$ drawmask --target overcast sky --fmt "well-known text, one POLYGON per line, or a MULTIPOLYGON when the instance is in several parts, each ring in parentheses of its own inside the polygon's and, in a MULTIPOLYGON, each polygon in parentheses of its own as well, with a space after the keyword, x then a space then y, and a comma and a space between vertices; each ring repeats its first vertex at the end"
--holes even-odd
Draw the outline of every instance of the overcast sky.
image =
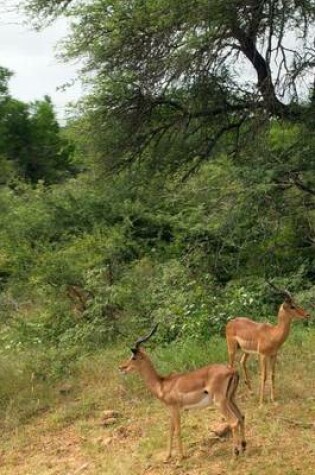
POLYGON ((60 21, 41 32, 37 32, 31 29, 22 13, 17 12, 13 7, 17 4, 17 0, 0 0, 0 65, 8 68, 14 72, 14 76, 10 81, 10 92, 12 96, 27 102, 37 99, 42 99, 45 94, 49 95, 52 99, 60 120, 65 117, 68 102, 74 101, 82 94, 81 89, 78 83, 64 90, 61 89, 63 85, 72 81, 76 76, 76 66, 62 63, 55 58, 55 45, 67 34, 67 25, 65 21, 60 21))
MULTIPOLYGON (((55 55, 55 49, 57 44, 67 33, 68 28, 65 20, 59 21, 43 31, 39 32, 32 30, 24 15, 16 10, 15 6, 19 3, 19 0, 0 0, 0 65, 8 68, 16 73, 10 82, 10 91, 12 96, 27 102, 42 98, 47 94, 52 98, 58 117, 63 121, 67 111, 67 103, 74 102, 83 94, 78 82, 63 90, 62 85, 70 83, 75 79, 78 67, 58 61, 55 55)), ((251 68, 246 68, 242 68, 243 75, 255 81, 256 77, 251 68)), ((288 45, 296 48, 296 38, 289 32, 287 36, 288 45)), ((306 88, 304 82, 300 87, 302 91, 306 88)))

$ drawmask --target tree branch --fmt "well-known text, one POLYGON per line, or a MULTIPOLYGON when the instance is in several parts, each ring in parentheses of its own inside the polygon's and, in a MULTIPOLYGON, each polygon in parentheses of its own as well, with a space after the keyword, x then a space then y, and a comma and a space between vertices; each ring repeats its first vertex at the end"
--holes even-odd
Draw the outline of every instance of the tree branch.
POLYGON ((291 112, 287 105, 283 104, 277 97, 275 92, 271 74, 270 66, 259 52, 253 39, 245 33, 242 29, 235 25, 234 24, 233 31, 236 38, 239 42, 242 53, 246 56, 256 70, 258 80, 257 84, 258 88, 262 95, 266 108, 273 114, 280 116, 291 116, 291 112))
POLYGON ((200 154, 197 160, 190 169, 186 172, 182 178, 182 182, 186 181, 191 175, 193 173, 198 169, 202 162, 210 156, 214 148, 222 136, 231 131, 236 129, 238 131, 247 117, 243 116, 237 123, 233 123, 228 125, 221 128, 208 143, 208 145, 204 153, 200 154))
POLYGON ((309 187, 309 186, 302 182, 298 176, 295 176, 291 178, 291 180, 296 187, 303 191, 312 195, 313 196, 315 196, 315 189, 309 187))

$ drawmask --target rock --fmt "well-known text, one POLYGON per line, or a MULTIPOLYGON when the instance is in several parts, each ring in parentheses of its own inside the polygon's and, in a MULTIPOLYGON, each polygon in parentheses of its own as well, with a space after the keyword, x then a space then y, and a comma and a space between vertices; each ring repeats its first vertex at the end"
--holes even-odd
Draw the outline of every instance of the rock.
POLYGON ((102 412, 101 418, 100 425, 107 426, 112 425, 118 421, 116 420, 120 417, 120 413, 118 411, 112 410, 106 410, 102 412))
POLYGON ((110 418, 102 418, 100 422, 100 425, 105 426, 109 426, 115 424, 117 422, 117 418, 113 417, 108 417, 110 418))
POLYGON ((120 417, 120 413, 118 411, 112 410, 105 410, 104 412, 103 410, 102 417, 104 419, 116 418, 120 417))

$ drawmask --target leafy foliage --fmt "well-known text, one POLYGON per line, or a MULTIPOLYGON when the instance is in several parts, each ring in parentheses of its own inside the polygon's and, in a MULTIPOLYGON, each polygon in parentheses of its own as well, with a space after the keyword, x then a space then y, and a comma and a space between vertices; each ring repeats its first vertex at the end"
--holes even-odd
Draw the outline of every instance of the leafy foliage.
POLYGON ((66 137, 62 136, 60 128, 56 118, 52 102, 48 96, 43 100, 28 104, 10 97, 8 90, 8 83, 11 73, 2 68, 0 72, 0 162, 5 170, 0 180, 5 183, 12 181, 15 177, 24 178, 33 183, 43 180, 47 183, 54 183, 62 180, 76 173, 76 168, 72 162, 74 147, 66 137))
POLYGON ((28 0, 24 3, 36 17, 40 13, 47 19, 63 13, 72 19, 72 32, 64 53, 67 58, 84 60, 83 74, 93 74, 93 91, 83 108, 91 110, 91 129, 104 163, 111 169, 120 169, 135 161, 148 159, 159 168, 161 161, 176 170, 184 168, 184 174, 193 171, 222 148, 229 153, 236 154, 244 144, 243 137, 250 130, 264 126, 272 118, 281 118, 289 122, 308 121, 315 109, 304 99, 313 95, 312 70, 314 63, 313 32, 315 17, 315 8, 312 1, 231 1, 219 0, 130 2, 125 0, 63 1, 28 0))
POLYGON ((72 33, 64 52, 65 57, 85 59, 84 73, 92 83, 92 93, 81 102, 78 115, 63 131, 58 124, 50 98, 27 105, 12 98, 8 91, 9 72, 0 68, 0 159, 4 172, 0 194, 1 243, 0 268, 2 337, 23 346, 46 344, 68 349, 76 346, 95 347, 118 338, 132 338, 155 321, 161 322, 160 340, 165 343, 178 339, 207 339, 210 333, 220 333, 229 317, 245 314, 260 318, 275 313, 280 302, 267 288, 266 279, 274 279, 296 292, 306 306, 312 299, 315 275, 314 246, 314 175, 314 100, 309 71, 314 59, 310 44, 315 12, 312 2, 195 1, 109 2, 105 0, 51 2, 33 0, 24 3, 36 14, 50 20, 62 12, 73 18, 72 33), (294 46, 288 50, 286 29, 293 26, 294 46), (250 70, 246 80, 241 76, 247 66, 250 70), (299 87, 301 77, 307 84, 303 91, 299 87))

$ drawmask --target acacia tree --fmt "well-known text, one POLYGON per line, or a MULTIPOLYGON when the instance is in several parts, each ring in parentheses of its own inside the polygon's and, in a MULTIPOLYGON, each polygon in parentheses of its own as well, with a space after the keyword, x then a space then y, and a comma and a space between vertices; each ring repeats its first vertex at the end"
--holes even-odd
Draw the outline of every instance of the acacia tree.
POLYGON ((63 13, 73 18, 71 38, 67 41, 66 58, 83 58, 85 74, 93 71, 94 89, 88 103, 105 156, 111 156, 110 166, 121 167, 144 156, 143 152, 150 147, 150 155, 156 158, 170 153, 173 165, 177 166, 189 163, 191 172, 224 141, 225 150, 238 151, 246 131, 270 122, 270 118, 306 123, 314 112, 314 104, 310 100, 314 85, 315 50, 313 41, 315 21, 315 5, 313 0, 173 0, 135 1, 121 0, 60 0, 30 0, 25 2, 30 12, 45 19, 51 19, 63 13), (176 158, 171 154, 176 148, 176 158))

